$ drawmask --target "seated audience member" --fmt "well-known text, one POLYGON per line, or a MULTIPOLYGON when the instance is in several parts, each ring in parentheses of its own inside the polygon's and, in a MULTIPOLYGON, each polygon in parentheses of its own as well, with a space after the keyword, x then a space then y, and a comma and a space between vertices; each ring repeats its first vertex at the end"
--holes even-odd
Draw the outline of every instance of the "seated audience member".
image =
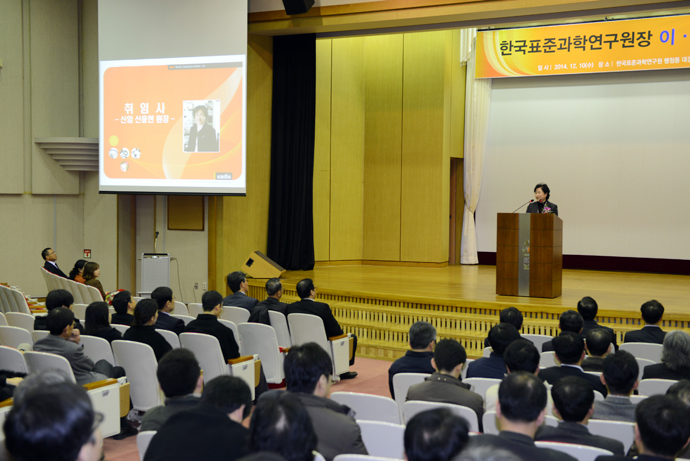
POLYGON ((274 452, 280 454, 288 461, 313 461, 317 443, 317 438, 312 425, 311 419, 305 408, 294 395, 288 392, 272 392, 264 395, 259 399, 251 417, 250 428, 250 450, 254 452, 274 452))
POLYGON ((74 266, 70 272, 68 278, 79 283, 85 283, 85 280, 82 275, 87 261, 82 259, 76 261, 74 266))
MULTIPOLYGON (((291 314, 295 313, 316 315, 322 319, 327 337, 336 337, 344 334, 343 330, 333 315, 331 309, 328 304, 315 301, 316 293, 316 289, 311 279, 302 279, 296 286, 297 292, 301 300, 293 303, 288 306, 287 314, 291 314)), ((352 343, 351 354, 349 364, 350 366, 354 365, 355 357, 357 346, 357 336, 353 334, 351 339, 352 343)), ((357 376, 357 372, 350 371, 340 375, 340 379, 352 379, 357 376)))
MULTIPOLYGON (((517 308, 513 307, 509 307, 502 310, 499 315, 499 323, 505 323, 513 325, 519 332, 521 330, 523 322, 523 315, 517 308)), ((484 347, 490 347, 488 335, 484 342, 484 347)))
POLYGON ((408 389, 407 400, 417 400, 461 405, 472 409, 476 413, 480 428, 483 414, 483 400, 481 396, 469 390, 470 386, 461 382, 460 375, 466 361, 466 352, 464 348, 458 341, 451 339, 443 339, 437 344, 432 362, 437 371, 435 372, 423 382, 412 386, 408 389))
POLYGON ((603 361, 607 354, 611 352, 612 348, 611 337, 609 333, 602 329, 591 329, 585 335, 585 348, 587 355, 582 364, 583 370, 588 371, 600 372, 603 371, 603 361))
MULTIPOLYGON (((569 331, 581 335, 583 330, 584 321, 581 315, 577 312, 573 310, 567 310, 560 315, 559 322, 559 329, 563 332, 569 331)), ((542 348, 542 352, 550 352, 554 351, 553 340, 543 343, 542 348)))
POLYGON ((606 396, 607 392, 605 387, 597 376, 584 372, 581 365, 585 355, 584 350, 584 341, 579 334, 565 331, 560 334, 560 335, 552 340, 555 350, 556 359, 562 365, 547 368, 540 371, 539 376, 545 381, 554 386, 561 379, 567 376, 576 376, 583 379, 592 385, 593 389, 601 393, 606 396))
POLYGON ((630 396, 638 386, 639 366, 633 355, 623 349, 608 355, 603 362, 603 372, 600 379, 607 388, 608 392, 604 401, 596 401, 592 419, 612 420, 617 421, 634 422, 636 404, 631 402, 630 396))
POLYGON ((286 377, 287 391, 293 393, 305 407, 311 418, 313 427, 318 439, 317 451, 328 461, 340 454, 368 454, 363 442, 360 429, 354 419, 354 414, 348 407, 326 398, 330 394, 332 367, 332 362, 328 353, 315 343, 308 343, 292 347, 284 361, 284 372, 286 377))
POLYGON ((100 269, 98 264, 94 262, 89 262, 85 265, 83 273, 84 283, 89 286, 92 286, 98 289, 102 297, 104 301, 107 295, 103 288, 102 284, 98 279, 100 276, 100 269))
POLYGON ((246 454, 246 446, 249 440, 249 432, 241 423, 249 414, 251 403, 251 393, 247 384, 240 378, 224 375, 215 378, 205 385, 199 405, 195 408, 180 412, 170 417, 161 427, 151 441, 143 461, 187 461, 192 460, 215 461, 232 461, 240 458, 246 454))
POLYGON ((208 291, 202 295, 202 306, 204 313, 198 315, 197 319, 190 322, 185 328, 185 332, 208 334, 217 338, 220 344, 221 349, 225 361, 235 358, 240 357, 238 344, 232 330, 218 321, 223 309, 222 303, 223 299, 222 295, 215 291, 208 291))
POLYGON ((560 421, 557 427, 544 425, 537 432, 535 440, 540 441, 549 441, 589 446, 611 451, 615 455, 624 455, 624 447, 621 441, 591 434, 587 428, 587 424, 593 412, 594 398, 594 393, 591 385, 578 377, 572 376, 561 379, 552 387, 551 392, 554 404, 554 414, 560 421))
POLYGON ((111 326, 109 321, 110 313, 107 302, 93 302, 87 308, 85 314, 85 319, 86 325, 85 330, 85 334, 100 337, 107 340, 110 344, 114 340, 119 340, 123 338, 120 332, 111 326))
POLYGON ((417 413, 406 425, 404 435, 405 456, 408 461, 442 461, 449 460, 462 452, 469 440, 469 427, 466 420, 445 408, 439 408, 417 413))
POLYGON ((131 326, 134 322, 134 313, 135 305, 130 292, 125 290, 116 294, 112 299, 112 305, 116 313, 112 315, 111 322, 114 324, 131 326))
POLYGON ((155 325, 155 329, 163 329, 172 331, 179 335, 184 331, 185 325, 183 320, 171 316, 170 313, 173 312, 175 305, 174 296, 172 290, 168 287, 157 287, 151 294, 151 299, 157 303, 158 309, 158 316, 155 325))
MULTIPOLYGON (((48 312, 57 307, 63 307, 70 310, 73 310, 74 299, 72 293, 63 289, 57 289, 49 292, 46 297, 45 304, 46 309, 48 312)), ((35 317, 34 326, 34 330, 48 330, 46 323, 47 319, 47 315, 45 316, 39 316, 35 317)), ((84 332, 84 327, 75 317, 74 321, 75 323, 74 328, 78 330, 82 335, 84 332)))
POLYGON ((504 323, 500 323, 492 327, 489 333, 489 338, 492 350, 490 356, 477 359, 469 364, 466 376, 468 378, 482 378, 503 379, 506 373, 505 363, 503 359, 503 354, 506 348, 514 341, 521 338, 519 333, 515 327, 509 324, 504 323))
POLYGON ((246 280, 246 273, 239 271, 231 272, 227 277, 227 284, 233 294, 228 296, 223 299, 223 305, 226 306, 239 307, 247 309, 251 313, 254 307, 258 304, 258 300, 247 295, 249 286, 246 280))
POLYGON ((57 258, 56 252, 51 248, 45 248, 42 252, 42 256, 45 262, 44 265, 44 269, 53 274, 64 278, 68 278, 66 274, 59 268, 56 262, 57 258))
MULTIPOLYGON (((690 380, 680 380, 669 388, 666 393, 667 396, 675 397, 682 401, 686 406, 690 413, 690 380)), ((678 453, 677 457, 680 458, 686 459, 690 458, 690 449, 688 449, 688 444, 678 453)))
POLYGON ((151 346, 158 361, 160 361, 166 353, 172 350, 171 346, 161 334, 155 331, 156 327, 156 320, 159 312, 155 301, 148 299, 143 299, 136 305, 134 314, 135 322, 123 335, 124 340, 140 342, 151 346))
POLYGON ((25 373, 16 372, 7 370, 0 370, 0 402, 12 398, 14 393, 15 388, 21 383, 26 375, 25 373))
POLYGON ((679 330, 675 330, 666 334, 663 344, 661 363, 645 366, 642 379, 666 379, 673 380, 690 379, 690 335, 683 331, 679 330))
POLYGON ((392 398, 395 398, 393 383, 393 375, 400 373, 426 373, 430 374, 436 371, 432 365, 434 347, 436 343, 436 329, 430 323, 423 321, 417 321, 409 328, 409 349, 403 357, 398 358, 390 367, 388 371, 389 379, 389 388, 392 398))
POLYGON ((499 389, 499 401, 496 407, 497 416, 500 422, 501 430, 498 435, 485 434, 472 437, 469 443, 469 448, 482 447, 488 447, 504 449, 516 455, 523 461, 551 461, 575 461, 573 457, 557 451, 537 447, 534 443, 534 437, 538 428, 543 424, 545 416, 547 399, 547 391, 541 380, 533 374, 521 371, 517 371, 509 374, 501 383, 499 389))
POLYGON ((645 323, 644 327, 639 330, 627 332, 624 337, 624 343, 629 342, 641 342, 663 344, 664 338, 666 334, 659 326, 664 312, 664 308, 662 304, 655 300, 651 300, 643 304, 640 309, 642 318, 645 323))
POLYGON ((465 449, 451 461, 520 461, 520 458, 516 455, 506 450, 489 446, 474 447, 470 446, 465 449))
POLYGON ((15 461, 40 461, 47 460, 70 461, 95 461, 101 459, 103 441, 99 426, 103 418, 103 414, 95 413, 90 399, 84 387, 68 382, 62 382, 29 390, 21 401, 15 402, 4 423, 5 445, 15 461))
POLYGON ((158 430, 171 416, 180 412, 194 408, 198 405, 203 386, 203 380, 200 367, 193 353, 187 349, 179 348, 169 352, 160 361, 156 372, 160 387, 166 397, 164 406, 158 406, 146 411, 142 419, 140 431, 158 430))
POLYGON ((612 328, 601 325, 594 320, 598 312, 598 305, 594 299, 588 296, 582 298, 577 305, 577 310, 581 315, 584 322, 582 332, 585 336, 590 331, 596 329, 602 329, 608 332, 615 350, 618 350, 616 335, 612 328))
POLYGON ((268 297, 263 301, 259 302, 251 311, 251 314, 248 321, 255 323, 260 323, 271 326, 268 311, 274 311, 282 313, 283 315, 287 315, 287 304, 280 302, 283 292, 282 284, 278 278, 272 278, 267 281, 265 286, 268 297))

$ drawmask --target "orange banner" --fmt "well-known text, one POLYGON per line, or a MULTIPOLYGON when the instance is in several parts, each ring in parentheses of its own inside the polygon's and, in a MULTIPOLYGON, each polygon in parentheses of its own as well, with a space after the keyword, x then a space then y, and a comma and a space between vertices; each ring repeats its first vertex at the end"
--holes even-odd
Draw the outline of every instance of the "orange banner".
POLYGON ((690 67, 690 15, 602 22, 557 26, 489 31, 481 31, 477 33, 476 66, 475 78, 511 77, 666 69, 690 67))

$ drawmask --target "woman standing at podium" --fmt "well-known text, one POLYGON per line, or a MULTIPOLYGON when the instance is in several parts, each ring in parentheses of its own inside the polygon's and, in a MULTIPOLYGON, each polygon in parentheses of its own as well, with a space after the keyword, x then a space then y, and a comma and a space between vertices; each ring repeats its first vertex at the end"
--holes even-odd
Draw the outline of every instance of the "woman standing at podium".
POLYGON ((548 201, 550 194, 550 190, 547 184, 543 183, 540 183, 535 186, 534 190, 536 202, 530 203, 527 208, 526 213, 553 213, 558 215, 558 208, 556 204, 548 201))

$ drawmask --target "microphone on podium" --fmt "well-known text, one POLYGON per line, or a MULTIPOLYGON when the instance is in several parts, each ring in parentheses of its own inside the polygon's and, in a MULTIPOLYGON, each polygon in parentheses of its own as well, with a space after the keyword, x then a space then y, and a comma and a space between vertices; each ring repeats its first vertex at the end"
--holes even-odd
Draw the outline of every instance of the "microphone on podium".
POLYGON ((532 199, 528 201, 523 204, 511 213, 515 213, 516 212, 523 207, 528 204, 534 202, 534 199, 532 199))

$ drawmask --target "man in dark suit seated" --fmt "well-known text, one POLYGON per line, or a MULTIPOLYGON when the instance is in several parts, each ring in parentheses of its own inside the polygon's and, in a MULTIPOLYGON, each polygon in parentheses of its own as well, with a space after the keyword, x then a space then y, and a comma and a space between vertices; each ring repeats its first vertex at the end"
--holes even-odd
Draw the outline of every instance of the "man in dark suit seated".
POLYGON ((603 372, 600 378, 603 384, 607 387, 608 393, 604 401, 595 401, 594 412, 591 419, 597 419, 630 422, 635 422, 635 414, 636 404, 631 402, 630 396, 638 386, 639 367, 635 358, 628 351, 620 350, 618 352, 610 354, 603 360, 603 372))
POLYGON ((483 447, 490 447, 504 449, 516 455, 523 461, 575 461, 573 457, 557 451, 538 447, 534 444, 534 437, 538 429, 544 422, 547 400, 547 391, 542 381, 533 374, 522 371, 517 371, 508 375, 499 386, 499 401, 496 407, 496 415, 500 422, 501 432, 497 435, 491 435, 487 434, 475 436, 470 439, 468 448, 483 447))
POLYGON ((175 304, 175 299, 172 290, 168 287, 157 287, 151 294, 151 298, 158 304, 158 317, 154 327, 157 329, 163 329, 173 331, 178 335, 185 331, 185 325, 183 320, 173 317, 169 314, 174 310, 175 304))
POLYGON ((506 373, 506 367, 503 358, 503 354, 506 348, 514 341, 520 339, 520 334, 514 326, 506 323, 500 323, 492 327, 489 333, 489 338, 492 349, 490 356, 480 358, 469 364, 467 372, 467 378, 482 378, 503 379, 506 373))
POLYGON ((554 338, 553 341, 557 361, 562 365, 544 369, 539 372, 539 377, 550 384, 554 385, 561 379, 568 376, 575 376, 580 377, 591 384, 594 390, 598 391, 606 396, 607 392, 605 387, 597 376, 591 374, 585 373, 581 367, 581 364, 585 357, 584 348, 584 341, 580 335, 575 333, 566 331, 561 333, 558 337, 554 338))
POLYGON ((388 371, 389 379, 389 389, 392 398, 395 398, 393 383, 393 377, 399 373, 425 373, 430 374, 436 371, 432 365, 432 361, 434 356, 434 349, 436 342, 436 330, 432 324, 424 321, 417 321, 410 327, 408 335, 410 348, 403 357, 398 358, 390 367, 388 371))
POLYGON ((279 312, 286 316, 288 304, 280 302, 280 300, 283 294, 283 288, 279 278, 272 278, 267 281, 265 286, 268 297, 263 301, 259 302, 252 310, 248 322, 261 323, 266 325, 270 325, 270 318, 268 312, 273 311, 279 312))
POLYGON ((644 327, 639 330, 627 332, 624 338, 624 343, 631 342, 642 342, 659 344, 663 344, 666 333, 657 325, 661 322, 664 311, 664 306, 656 300, 652 300, 644 303, 641 307, 641 312, 642 318, 645 323, 644 327))
POLYGON ((225 361, 239 357, 239 349, 237 341, 232 330, 218 321, 223 309, 222 302, 223 298, 221 294, 215 291, 208 291, 202 295, 202 306, 204 313, 198 315, 197 319, 189 322, 184 331, 191 333, 199 333, 211 335, 217 338, 225 361))
MULTIPOLYGON (((507 323, 512 325, 520 332, 523 322, 523 315, 517 308, 513 307, 509 307, 502 310, 499 315, 499 323, 507 323)), ((484 347, 490 347, 488 335, 484 342, 484 347)))
MULTIPOLYGON (((344 333, 338 322, 334 317, 328 304, 315 301, 316 293, 316 288, 311 279, 302 279, 296 286, 297 292, 301 300, 289 305, 287 311, 288 314, 309 314, 318 316, 322 319, 327 337, 334 337, 343 335, 344 333)), ((357 339, 356 335, 352 334, 352 353, 349 364, 352 366, 354 363, 357 345, 357 339)), ((357 376, 357 372, 351 371, 340 375, 340 379, 351 379, 357 376)))
MULTIPOLYGON (((63 289, 57 289, 49 292, 45 301, 45 306, 48 312, 58 307, 63 307, 72 311, 73 309, 74 299, 72 293, 63 289)), ((36 316, 34 322, 34 330, 47 330, 47 315, 45 316, 36 316)), ((74 327, 80 334, 84 334, 85 329, 78 319, 74 318, 74 327)))
POLYGON ((254 307, 258 304, 258 300, 247 295, 249 286, 246 280, 246 273, 239 271, 231 272, 227 277, 227 284, 233 294, 228 296, 223 299, 223 305, 228 306, 245 308, 251 313, 254 307))
POLYGON ((44 269, 53 274, 65 278, 69 277, 60 269, 55 261, 57 260, 57 255, 55 251, 51 248, 45 248, 42 252, 42 256, 45 262, 44 265, 44 269))
POLYGON ((617 339, 615 333, 612 328, 601 325, 594 320, 598 312, 598 305, 594 299, 590 297, 584 297, 577 303, 577 310, 581 315, 584 321, 582 333, 586 335, 587 332, 594 329, 603 329, 610 334, 612 343, 614 346, 615 350, 618 350, 617 339))
MULTIPOLYGON (((583 330, 584 321, 581 315, 577 312, 573 310, 567 310, 560 315, 559 322, 559 329, 563 332, 569 331, 581 335, 583 330)), ((554 351, 553 340, 545 342, 542 346, 542 352, 549 352, 554 351)))
POLYGON ((588 354, 582 364, 583 371, 592 371, 599 372, 603 371, 603 364, 604 358, 612 351, 611 336, 605 329, 591 329, 585 335, 585 346, 587 354, 588 354))
POLYGON ((469 439, 469 428, 467 422, 462 418, 446 408, 438 408, 418 413, 408 421, 405 428, 404 439, 405 456, 408 461, 451 460, 457 455, 461 453, 468 443, 469 439))
POLYGON ((538 430, 535 439, 537 441, 546 441, 566 443, 589 446, 611 451, 615 455, 625 455, 622 442, 609 438, 591 434, 587 428, 587 424, 593 412, 594 393, 590 384, 578 377, 573 376, 561 379, 552 387, 551 392, 554 404, 554 414, 560 421, 557 427, 553 427, 545 425, 538 430))

